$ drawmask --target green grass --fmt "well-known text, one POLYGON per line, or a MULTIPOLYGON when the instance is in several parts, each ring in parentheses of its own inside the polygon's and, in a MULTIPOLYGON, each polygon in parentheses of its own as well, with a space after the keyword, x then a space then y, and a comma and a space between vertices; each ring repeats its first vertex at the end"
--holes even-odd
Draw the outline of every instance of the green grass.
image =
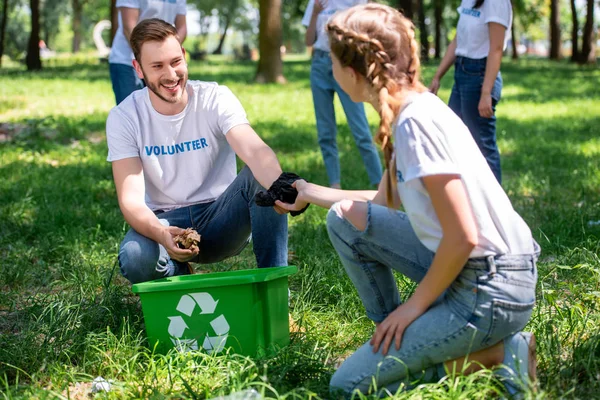
MULTIPOLYGON (((129 285, 114 270, 117 248, 127 228, 118 209, 104 137, 104 121, 114 102, 106 65, 59 66, 32 75, 17 69, 0 70, 0 121, 23 125, 21 134, 0 145, 0 392, 6 398, 82 398, 96 375, 114 381, 113 390, 100 398, 210 398, 252 388, 270 398, 327 398, 329 379, 337 364, 371 336, 373 328, 328 239, 324 221, 325 211, 312 206, 302 217, 290 219, 290 247, 300 272, 289 279, 292 290, 291 313, 303 330, 292 335, 292 344, 271 358, 253 359, 232 355, 177 354, 157 355, 147 345, 139 299, 132 294, 129 285)), ((591 397, 600 391, 600 301, 600 226, 588 222, 600 220, 600 70, 525 59, 517 63, 506 61, 503 67, 505 86, 498 112, 498 132, 505 180, 503 184, 518 212, 526 219, 543 250, 539 268, 538 302, 528 328, 537 335, 540 388, 536 397, 591 397)), ((326 184, 326 177, 317 141, 306 59, 289 59, 285 66, 287 86, 251 84, 255 64, 213 60, 190 66, 190 77, 228 85, 241 100, 255 129, 276 152, 285 170, 293 171, 312 181, 326 184)), ((488 398, 498 391, 488 370, 468 377, 448 378, 396 396, 400 398, 488 398)), ((347 189, 366 187, 368 180, 345 120, 337 103, 343 184, 347 189)), ((215 271, 255 266, 250 248, 239 256, 211 267, 215 271)), ((415 285, 398 276, 402 296, 410 294, 415 285)), ((451 76, 445 78, 440 96, 448 99, 451 76)), ((433 75, 435 66, 424 67, 425 82, 433 75)), ((367 110, 373 130, 378 120, 375 112, 367 110)))

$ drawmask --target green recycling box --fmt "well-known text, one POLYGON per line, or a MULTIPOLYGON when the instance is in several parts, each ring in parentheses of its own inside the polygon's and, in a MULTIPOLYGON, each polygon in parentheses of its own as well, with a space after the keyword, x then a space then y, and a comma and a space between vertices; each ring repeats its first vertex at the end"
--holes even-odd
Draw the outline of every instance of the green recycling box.
POLYGON ((280 267, 200 274, 172 277, 133 285, 132 291, 140 295, 147 334, 151 346, 157 346, 158 351, 165 352, 174 347, 183 351, 204 349, 209 353, 218 353, 227 348, 236 353, 255 356, 289 344, 288 295, 288 276, 298 271, 295 266, 280 267))

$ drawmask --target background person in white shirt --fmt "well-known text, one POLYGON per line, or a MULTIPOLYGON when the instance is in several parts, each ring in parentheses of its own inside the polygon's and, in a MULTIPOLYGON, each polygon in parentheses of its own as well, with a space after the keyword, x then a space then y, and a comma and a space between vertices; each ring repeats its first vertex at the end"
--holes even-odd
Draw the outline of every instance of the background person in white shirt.
POLYGON ((502 86, 502 77, 500 71, 502 56, 511 32, 512 16, 512 8, 510 0, 463 0, 458 10, 459 16, 456 36, 450 44, 438 68, 430 85, 430 90, 436 95, 439 88, 441 79, 454 63, 455 68, 454 75, 455 80, 449 102, 450 107, 466 124, 491 168, 497 180, 501 183, 501 170, 500 157, 496 137, 496 105, 500 101, 502 86))
POLYGON ((159 19, 148 19, 138 24, 132 32, 131 41, 136 60, 134 64, 137 75, 145 80, 147 87, 133 93, 110 111, 107 122, 108 161, 112 162, 112 168, 120 209, 131 228, 120 245, 119 260, 122 274, 132 283, 140 282, 189 273, 186 262, 213 263, 239 253, 249 241, 250 233, 258 267, 287 266, 287 218, 285 210, 271 207, 259 207, 253 199, 256 192, 269 187, 283 173, 275 154, 252 129, 241 104, 228 88, 209 82, 189 81, 184 51, 173 26, 159 19), (195 228, 201 236, 199 250, 179 249, 173 237, 183 232, 183 228, 195 228), (236 154, 247 165, 236 176, 236 154))
POLYGON ((313 46, 310 79, 316 119, 318 138, 330 186, 336 188, 341 188, 340 158, 338 153, 337 140, 337 129, 334 105, 334 93, 338 95, 346 116, 347 121, 362 158, 367 171, 369 181, 375 187, 379 184, 382 174, 382 169, 380 160, 372 139, 363 104, 354 102, 350 98, 339 86, 333 77, 328 40, 325 30, 326 22, 338 11, 346 9, 357 4, 364 4, 368 0, 309 0, 302 22, 307 28, 305 39, 307 46, 313 46))
POLYGON ((181 43, 183 43, 187 35, 186 12, 186 0, 117 0, 116 6, 118 11, 118 25, 109 56, 109 68, 112 85, 117 105, 123 101, 126 97, 134 91, 144 87, 144 83, 137 75, 132 64, 134 56, 129 43, 131 33, 135 26, 141 21, 152 18, 160 18, 175 26, 181 43))

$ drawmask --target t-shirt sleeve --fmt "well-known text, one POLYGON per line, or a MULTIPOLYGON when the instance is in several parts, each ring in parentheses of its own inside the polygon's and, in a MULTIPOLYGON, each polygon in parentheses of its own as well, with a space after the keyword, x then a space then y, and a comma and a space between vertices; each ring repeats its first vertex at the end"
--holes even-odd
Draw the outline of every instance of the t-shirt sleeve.
POLYGON ((138 10, 141 6, 140 5, 140 1, 138 0, 117 0, 116 5, 116 7, 137 8, 138 10))
POLYGON ((314 0, 309 0, 304 15, 302 19, 302 24, 306 27, 308 27, 310 23, 311 17, 313 12, 314 4, 314 0))
POLYGON ((186 15, 187 11, 187 7, 186 0, 180 0, 179 2, 178 0, 177 14, 180 15, 186 15))
POLYGON ((510 0, 495 0, 491 1, 486 1, 483 6, 486 7, 485 18, 484 23, 494 22, 505 26, 507 29, 511 27, 512 11, 510 0))
POLYGON ((219 86, 216 98, 217 120, 217 124, 219 129, 223 134, 227 134, 233 127, 244 124, 249 124, 245 111, 241 103, 228 87, 224 86, 219 86))
POLYGON ((443 175, 454 174, 461 175, 460 169, 454 161, 445 138, 443 134, 437 126, 430 120, 418 120, 414 118, 406 118, 397 128, 397 142, 395 151, 397 155, 398 165, 402 167, 405 182, 433 175, 443 175))
POLYGON ((138 157, 140 156, 136 138, 136 132, 133 124, 121 111, 114 107, 109 114, 106 124, 106 129, 108 149, 108 154, 107 161, 111 162, 127 158, 138 157))

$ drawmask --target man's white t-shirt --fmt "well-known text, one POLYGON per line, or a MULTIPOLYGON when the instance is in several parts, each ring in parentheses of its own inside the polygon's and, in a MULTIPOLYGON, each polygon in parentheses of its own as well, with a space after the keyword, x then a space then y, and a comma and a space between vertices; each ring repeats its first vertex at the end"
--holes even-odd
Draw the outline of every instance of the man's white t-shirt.
POLYGON ((456 37, 457 39, 456 55, 474 59, 481 59, 488 56, 490 47, 490 37, 488 24, 492 22, 500 24, 506 27, 503 49, 506 49, 508 40, 511 34, 512 16, 512 8, 510 0, 486 0, 482 6, 477 9, 474 9, 475 0, 462 0, 460 7, 458 7, 459 18, 456 37))
POLYGON ((188 81, 187 88, 189 100, 185 109, 177 115, 162 115, 155 110, 151 103, 148 88, 135 91, 119 105, 110 110, 106 126, 109 162, 138 156, 142 162, 147 206, 153 210, 169 210, 194 204, 212 201, 221 195, 236 177, 236 160, 235 153, 226 140, 226 133, 235 126, 248 123, 245 112, 240 102, 227 87, 208 82, 188 81))
POLYGON ((411 97, 399 116, 395 128, 395 151, 397 166, 397 177, 399 194, 412 226, 421 242, 432 251, 436 251, 442 238, 442 229, 428 193, 421 178, 428 176, 444 174, 452 174, 460 176, 465 188, 473 213, 478 232, 478 244, 473 250, 470 257, 479 257, 504 254, 533 254, 533 241, 530 229, 513 208, 509 199, 497 181, 466 126, 438 97, 428 91, 411 97))
MULTIPOLYGON (((316 33, 317 37, 316 41, 313 46, 314 49, 329 52, 330 49, 328 37, 325 29, 328 21, 336 12, 361 4, 366 4, 369 0, 327 0, 326 6, 317 17, 316 33)), ((309 26, 313 12, 315 0, 309 0, 305 13, 302 20, 302 24, 307 27, 309 26)))
MULTIPOLYGON (((134 8, 139 9, 139 16, 138 23, 143 20, 153 18, 159 18, 173 25, 174 25, 177 15, 186 15, 186 0, 117 0, 116 7, 134 8)), ((109 63, 116 64, 123 64, 131 66, 134 56, 128 41, 123 31, 123 24, 120 10, 118 16, 118 28, 115 35, 109 56, 109 63)))

